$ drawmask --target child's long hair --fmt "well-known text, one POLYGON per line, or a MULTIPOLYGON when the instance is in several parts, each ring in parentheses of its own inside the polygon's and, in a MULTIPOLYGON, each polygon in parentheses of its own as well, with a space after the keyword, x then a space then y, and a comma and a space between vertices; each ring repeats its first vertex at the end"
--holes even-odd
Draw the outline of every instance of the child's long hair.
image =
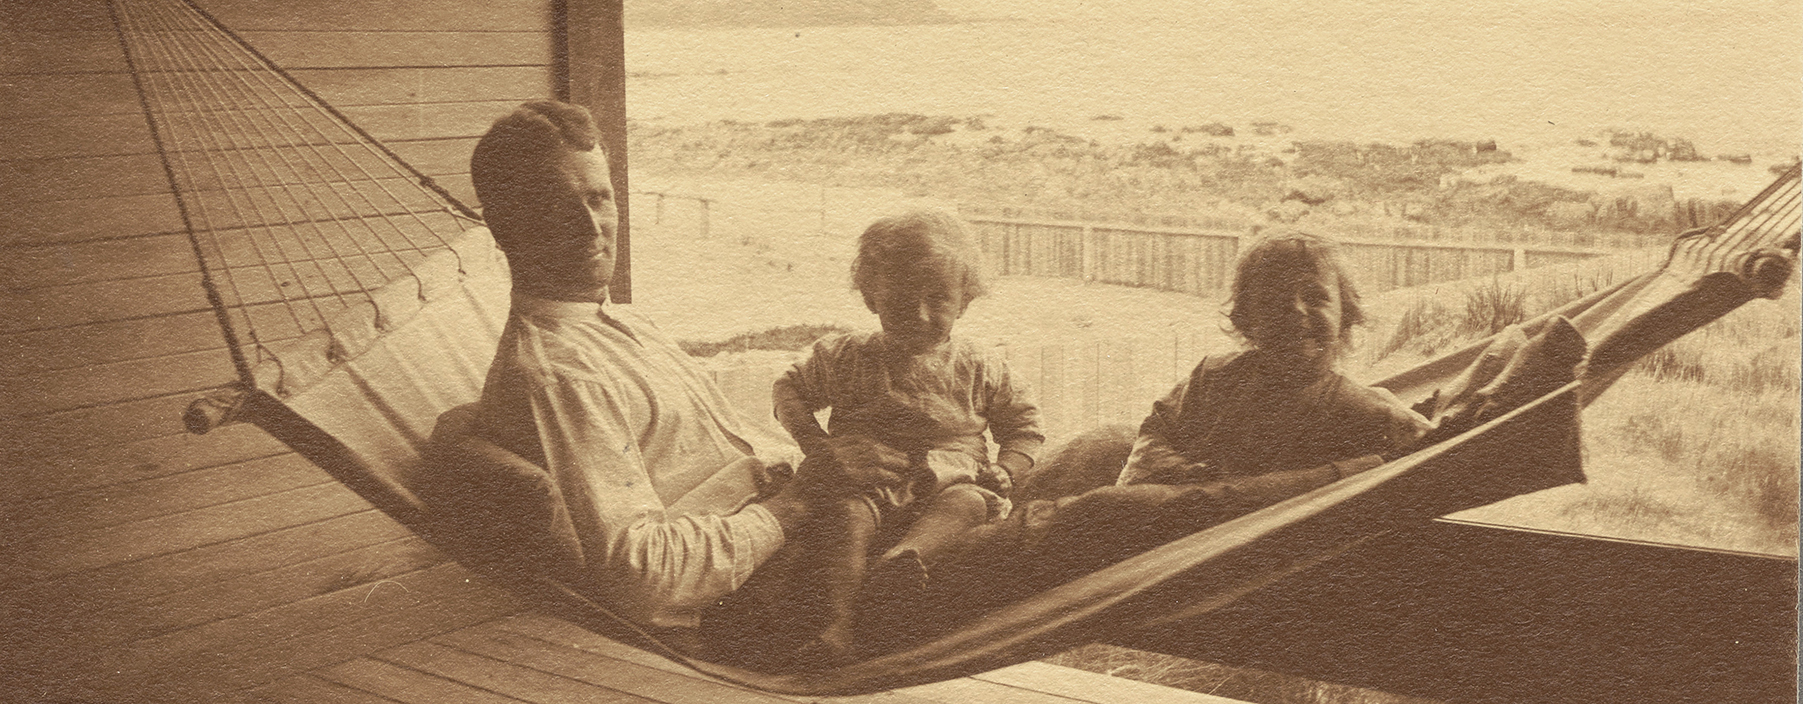
POLYGON ((1343 262, 1339 245, 1328 238, 1292 229, 1280 229, 1264 235, 1249 248, 1237 264, 1227 316, 1235 332, 1256 348, 1263 343, 1255 331, 1258 326, 1257 314, 1248 303, 1248 291, 1258 286, 1293 284, 1296 276, 1317 271, 1333 271, 1338 282, 1341 307, 1340 352, 1345 350, 1352 328, 1366 321, 1359 294, 1343 262))
POLYGON ((980 251, 962 222, 956 217, 942 210, 924 209, 882 218, 871 224, 860 236, 858 251, 851 268, 852 287, 862 293, 867 306, 873 306, 873 284, 880 273, 902 267, 943 266, 954 267, 962 282, 965 303, 985 295, 987 288, 980 251))

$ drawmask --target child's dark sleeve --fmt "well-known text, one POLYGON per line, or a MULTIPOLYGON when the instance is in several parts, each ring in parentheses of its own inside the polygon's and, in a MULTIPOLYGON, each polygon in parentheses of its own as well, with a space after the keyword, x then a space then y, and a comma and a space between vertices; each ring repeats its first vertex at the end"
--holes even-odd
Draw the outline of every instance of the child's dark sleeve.
POLYGON ((998 446, 997 461, 1012 475, 1019 475, 1032 467, 1045 440, 1041 427, 1040 412, 1023 380, 1015 378, 1004 360, 992 355, 985 358, 983 373, 987 395, 985 416, 992 437, 998 446))
POLYGON ((1193 376, 1178 383, 1166 397, 1154 402, 1152 411, 1141 424, 1128 459, 1119 477, 1118 484, 1185 484, 1203 480, 1195 463, 1176 448, 1173 440, 1184 405, 1195 381, 1193 376))
POLYGON ((809 357, 793 366, 775 381, 773 388, 773 408, 776 419, 789 432, 805 455, 830 454, 827 432, 821 427, 814 413, 827 406, 827 390, 832 383, 836 360, 843 347, 843 337, 816 343, 809 357))

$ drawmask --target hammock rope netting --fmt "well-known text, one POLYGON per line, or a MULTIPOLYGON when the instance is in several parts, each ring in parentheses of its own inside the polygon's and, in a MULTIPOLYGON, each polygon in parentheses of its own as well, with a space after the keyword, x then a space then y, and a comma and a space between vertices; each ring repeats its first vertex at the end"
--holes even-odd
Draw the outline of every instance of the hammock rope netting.
POLYGON ((203 277, 244 381, 252 381, 258 364, 279 358, 274 347, 328 327, 328 322, 361 305, 374 304, 374 294, 389 282, 418 275, 417 267, 481 219, 465 207, 196 8, 174 3, 121 1, 113 4, 114 16, 188 233, 202 266, 203 277))
MULTIPOLYGON (((179 0, 113 0, 114 19, 241 382, 195 402, 185 419, 195 433, 235 420, 260 426, 453 557, 468 556, 411 488, 431 471, 420 459, 441 413, 476 399, 508 309, 506 265, 477 216, 197 7, 179 0)), ((1411 455, 1011 602, 954 620, 946 630, 861 662, 820 672, 784 675, 709 662, 669 647, 605 608, 605 595, 581 594, 555 579, 466 565, 508 585, 542 608, 607 636, 668 656, 710 674, 766 690, 804 694, 868 692, 971 674, 1202 614, 1352 548, 1406 520, 1421 520, 1584 478, 1578 465, 1577 411, 1640 357, 1755 297, 1776 297, 1794 269, 1799 225, 1799 175, 1794 167, 1723 223, 1678 238, 1665 265, 1377 384, 1435 413, 1448 430, 1411 455), (1497 380, 1550 359, 1551 367, 1512 387, 1497 380)))

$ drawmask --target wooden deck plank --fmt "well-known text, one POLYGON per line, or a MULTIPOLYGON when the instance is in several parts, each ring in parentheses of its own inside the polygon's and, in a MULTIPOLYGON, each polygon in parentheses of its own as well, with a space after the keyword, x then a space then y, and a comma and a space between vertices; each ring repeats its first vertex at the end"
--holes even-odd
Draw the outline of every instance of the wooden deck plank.
MULTIPOLYGON (((720 682, 657 655, 615 642, 559 619, 528 613, 441 636, 435 641, 476 648, 491 647, 485 653, 538 667, 543 654, 516 658, 507 648, 526 649, 530 643, 514 640, 508 645, 482 645, 502 633, 524 636, 560 648, 571 649, 617 661, 708 682, 764 700, 772 698, 801 702, 827 701, 901 704, 911 702, 942 702, 948 704, 966 704, 973 701, 1069 704, 1072 700, 1108 704, 1191 702, 1195 704, 1235 704, 1230 700, 1040 663, 1030 662, 967 678, 854 697, 795 697, 763 693, 720 682)), ((569 662, 558 666, 605 672, 606 660, 569 662)), ((687 701, 634 691, 665 702, 687 701)))
POLYGON ((26 33, 83 31, 88 32, 111 31, 112 27, 106 3, 95 0, 69 0, 55 3, 12 2, 6 7, 7 31, 12 32, 26 33))
POLYGON ((78 448, 12 446, 0 452, 0 464, 9 468, 12 494, 0 500, 0 510, 14 511, 16 506, 63 493, 157 477, 289 453, 288 447, 253 425, 235 423, 200 436, 182 432, 134 441, 78 448))
POLYGON ((313 672, 319 677, 386 697, 403 704, 518 704, 521 700, 428 673, 365 657, 348 661, 313 672))
POLYGON ((253 695, 262 700, 276 704, 320 704, 328 702, 346 704, 395 704, 394 700, 331 681, 304 674, 287 678, 255 690, 253 695))
POLYGON ((1236 700, 1039 662, 1028 662, 971 677, 980 680, 1067 697, 1097 704, 1243 704, 1236 700))
POLYGON ((99 528, 159 517, 324 483, 332 479, 301 456, 290 453, 134 482, 126 482, 89 490, 62 494, 20 506, 13 525, 14 539, 67 529, 70 525, 99 528))
POLYGON ((898 689, 897 692, 933 699, 950 704, 959 704, 976 701, 997 704, 1069 704, 1082 700, 970 678, 961 678, 939 682, 898 689))
POLYGON ((472 589, 467 571, 452 563, 446 563, 366 584, 350 586, 233 617, 135 641, 114 650, 119 652, 114 657, 126 668, 139 659, 129 651, 166 654, 206 653, 229 649, 232 644, 254 647, 296 638, 382 615, 448 599, 472 589))
POLYGON ((0 333, 21 332, 128 319, 211 310, 197 272, 124 280, 97 282, 23 290, 8 290, 0 294, 0 333))
POLYGON ((109 20, 108 4, 102 0, 67 0, 50 4, 18 1, 6 3, 4 7, 7 29, 28 32, 94 32, 111 31, 113 27, 109 20))
POLYGON ((18 555, 15 567, 0 579, 0 588, 159 555, 174 553, 366 510, 369 504, 336 482, 329 482, 221 505, 109 527, 79 529, 40 541, 34 550, 18 555))
MULTIPOLYGON (((103 6, 99 16, 104 23, 99 28, 85 22, 79 25, 59 25, 57 19, 46 18, 42 21, 51 28, 68 31, 8 31, 0 33, 0 44, 9 48, 0 55, 0 74, 24 74, 125 71, 127 66, 116 34, 103 6)), ((8 3, 8 30, 18 28, 11 23, 12 6, 30 6, 37 3, 8 3)), ((60 7, 61 3, 53 3, 49 6, 60 7)))
MULTIPOLYGON (((422 172, 438 178, 452 175, 468 179, 469 163, 474 147, 480 136, 481 135, 430 139, 400 140, 386 142, 388 146, 403 160, 422 172)), ((471 200, 465 203, 473 206, 475 201, 471 200)))
POLYGON ((417 139, 438 137, 445 138, 481 136, 496 119, 509 113, 519 105, 520 100, 504 99, 496 100, 425 104, 375 105, 343 108, 344 115, 380 142, 400 135, 417 139))
POLYGON ((48 415, 7 419, 9 426, 0 430, 23 448, 35 453, 51 451, 77 451, 108 444, 127 443, 186 432, 181 416, 200 393, 181 392, 100 406, 57 412, 48 415))
POLYGON ((374 655, 379 659, 448 678, 538 704, 568 704, 576 702, 605 702, 621 704, 651 703, 652 700, 585 683, 431 642, 418 642, 382 651, 374 655))
POLYGON ((138 683, 161 692, 165 699, 179 695, 203 697, 216 693, 252 688, 287 676, 513 613, 519 608, 511 596, 470 577, 469 573, 452 563, 372 584, 354 587, 264 611, 98 651, 89 658, 108 683, 138 683))
POLYGON ((12 413, 32 416, 105 405, 110 403, 171 394, 192 394, 196 396, 234 381, 237 375, 229 354, 223 347, 157 358, 132 360, 76 369, 0 378, 0 396, 12 399, 12 413))
POLYGON ((124 73, 90 73, 68 74, 40 73, 8 76, 0 84, 0 121, 20 117, 62 115, 134 114, 143 110, 135 91, 131 75, 124 73))
POLYGON ((85 639, 87 647, 104 647, 128 641, 140 640, 217 621, 263 611, 335 591, 373 584, 442 564, 446 558, 419 538, 409 536, 308 561, 136 602, 84 613, 68 622, 69 631, 85 639))
POLYGON ((243 37, 276 64, 288 69, 368 67, 439 66, 549 66, 552 62, 551 36, 538 32, 509 32, 347 31, 324 34, 312 32, 270 31, 240 31, 243 37))
POLYGON ((210 309, 155 317, 111 321, 52 329, 0 335, 0 368, 19 375, 47 372, 212 349, 225 350, 224 341, 217 318, 210 309))
MULTIPOLYGON (((540 614, 526 613, 494 622, 494 627, 541 640, 551 644, 575 649, 616 660, 693 678, 719 683, 746 692, 754 691, 737 685, 721 682, 659 655, 620 643, 565 621, 540 614)), ((877 694, 827 698, 837 704, 930 704, 942 701, 936 698, 891 692, 877 694)), ((781 695, 772 695, 782 699, 798 702, 815 702, 823 698, 781 695)))
POLYGON ((335 107, 344 108, 356 106, 467 101, 472 95, 494 100, 514 100, 522 102, 540 99, 546 94, 548 76, 542 67, 526 66, 493 67, 373 68, 343 69, 306 69, 291 71, 290 75, 335 107))
POLYGON ((27 159, 70 158, 111 155, 154 154, 155 148, 148 126, 142 114, 124 115, 71 116, 19 118, 7 122, 8 139, 0 143, 0 159, 27 159))
POLYGON ((86 571, 0 593, 0 616, 13 623, 29 618, 42 623, 60 622, 76 617, 81 612, 137 602, 282 568, 289 564, 304 563, 356 547, 396 539, 409 534, 406 529, 372 508, 361 512, 198 549, 86 571))
POLYGON ((421 30, 546 31, 551 3, 546 0, 490 0, 474 8, 428 0, 335 0, 331 3, 315 4, 302 3, 277 5, 247 0, 209 0, 205 7, 222 23, 236 31, 301 30, 320 32, 359 30, 417 31, 421 30))
POLYGON ((134 236, 183 231, 183 225, 175 199, 168 193, 147 194, 114 196, 96 195, 88 198, 24 203, 0 204, 0 217, 5 217, 9 225, 0 245, 27 245, 134 236))
MULTIPOLYGON (((276 273, 289 277, 294 271, 279 255, 284 252, 301 259, 300 272, 314 274, 307 257, 367 264, 370 252, 381 254, 443 248, 451 233, 460 233, 465 225, 446 212, 436 198, 421 193, 413 180, 395 178, 380 182, 418 209, 419 214, 405 213, 385 191, 360 193, 323 184, 276 195, 282 203, 260 214, 262 219, 274 221, 306 211, 309 216, 331 218, 271 228, 235 229, 239 214, 216 212, 209 222, 195 221, 204 228, 208 222, 217 229, 205 230, 202 238, 211 268, 221 279, 222 292, 232 293, 231 282, 222 266, 229 263, 239 278, 256 262, 269 258, 276 273), (379 220, 374 214, 379 210, 386 212, 379 220)), ((0 280, 15 289, 34 289, 92 282, 147 278, 200 271, 188 234, 178 230, 146 234, 0 248, 9 259, 0 263, 0 280)), ((386 264, 379 277, 342 283, 370 287, 405 273, 401 267, 386 264)), ((20 207, 65 207, 65 200, 20 207)), ((200 199, 214 198, 215 193, 188 194, 200 199)))
POLYGON ((289 672, 318 668, 404 643, 418 641, 440 633, 516 613, 521 608, 511 595, 472 581, 469 590, 449 599, 391 612, 366 620, 347 624, 262 648, 251 649, 232 659, 217 677, 224 689, 252 687, 289 672))
POLYGON ((492 623, 476 626, 436 637, 433 642, 617 691, 671 704, 690 704, 696 702, 733 701, 748 704, 783 704, 787 700, 714 681, 698 678, 692 673, 676 673, 610 658, 567 646, 559 646, 502 628, 492 623))
POLYGON ((104 192, 110 195, 142 195, 169 192, 168 182, 159 159, 155 154, 143 153, 72 158, 13 159, 0 162, 0 199, 9 202, 32 202, 67 198, 71 193, 104 192))
POLYGON ((37 288, 127 278, 136 278, 198 271, 198 262, 185 232, 164 233, 81 242, 16 246, 3 249, 8 260, 0 264, 0 278, 13 288, 37 288))

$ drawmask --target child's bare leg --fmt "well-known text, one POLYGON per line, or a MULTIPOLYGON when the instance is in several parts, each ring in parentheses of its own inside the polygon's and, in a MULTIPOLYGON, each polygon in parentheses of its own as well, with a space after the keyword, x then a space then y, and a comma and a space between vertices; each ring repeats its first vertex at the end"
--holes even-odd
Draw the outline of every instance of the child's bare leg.
POLYGON ((921 502, 918 514, 901 539, 872 564, 863 592, 861 608, 862 628, 860 646, 870 653, 888 653, 911 642, 911 634, 923 632, 916 619, 934 612, 936 606, 927 600, 929 584, 928 566, 943 557, 956 560, 961 549, 968 551, 967 541, 975 529, 986 524, 989 511, 984 492, 971 485, 954 485, 921 502))
MULTIPOLYGON (((850 657, 854 649, 854 619, 858 596, 864 580, 869 548, 878 524, 878 518, 875 507, 869 500, 861 497, 843 499, 833 508, 835 523, 844 530, 830 540, 824 550, 823 584, 826 598, 828 622, 818 637, 827 657, 842 660, 850 657)), ((816 663, 823 666, 837 663, 816 663)))
POLYGON ((919 516, 896 545, 884 554, 878 564, 884 563, 910 553, 916 554, 923 564, 931 564, 949 546, 968 530, 987 523, 989 511, 984 491, 972 484, 958 484, 947 487, 929 500, 919 516))

